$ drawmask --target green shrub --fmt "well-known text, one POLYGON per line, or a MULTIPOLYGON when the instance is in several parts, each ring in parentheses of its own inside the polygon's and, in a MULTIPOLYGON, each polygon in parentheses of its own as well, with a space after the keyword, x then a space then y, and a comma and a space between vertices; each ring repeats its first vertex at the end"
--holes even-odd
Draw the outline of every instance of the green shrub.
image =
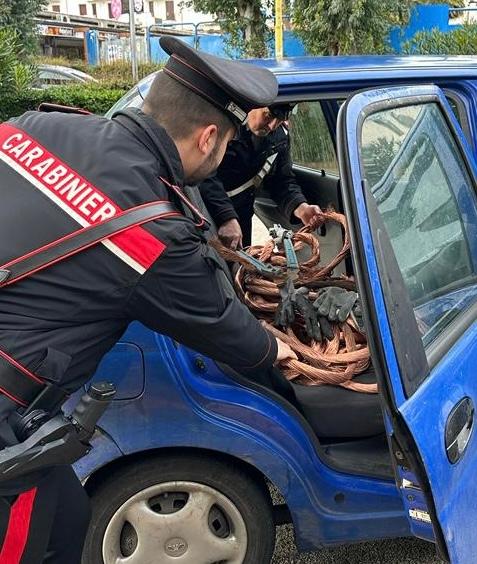
POLYGON ((36 64, 53 65, 64 66, 73 68, 87 72, 84 68, 88 66, 83 59, 70 59, 66 57, 62 56, 49 57, 47 56, 39 55, 34 58, 36 64))
MULTIPOLYGON (((28 87, 32 79, 25 66, 20 64, 14 68, 11 64, 11 45, 7 44, 8 50, 5 51, 5 63, 4 68, 8 70, 8 80, 2 78, 2 45, 0 41, 0 122, 21 114, 27 111, 36 109, 41 102, 49 102, 86 109, 97 114, 104 114, 133 84, 130 64, 126 62, 119 62, 92 67, 81 61, 69 61, 63 58, 55 58, 39 57, 35 59, 35 65, 46 64, 69 66, 88 73, 98 79, 100 83, 74 84, 66 86, 53 86, 40 90, 33 90, 28 87)), ((160 68, 158 64, 140 64, 138 69, 139 79, 160 68)))
POLYGON ((20 115, 26 111, 31 110, 35 110, 41 102, 49 102, 82 108, 97 114, 103 114, 124 94, 124 90, 118 89, 106 88, 100 85, 92 85, 76 84, 71 86, 53 87, 41 90, 25 90, 21 93, 2 96, 0 103, 0 121, 5 121, 12 117, 20 115))
POLYGON ((23 91, 32 82, 34 74, 33 68, 29 65, 20 61, 19 57, 22 55, 22 48, 19 35, 14 31, 8 28, 0 29, 0 97, 7 93, 17 93, 23 91))
MULTIPOLYGON (((93 76, 103 84, 111 88, 122 88, 127 90, 133 86, 131 71, 131 64, 126 61, 117 61, 117 62, 95 66, 85 66, 82 70, 93 76)), ((159 69, 163 66, 155 63, 143 63, 138 66, 138 78, 140 79, 159 69)))
POLYGON ((450 32, 445 33, 435 28, 429 32, 419 32, 410 40, 404 43, 402 48, 404 53, 409 54, 442 55, 473 55, 477 54, 477 24, 468 24, 450 32))
POLYGON ((320 104, 316 102, 303 102, 298 105, 297 112, 290 116, 290 128, 292 141, 291 146, 291 150, 292 160, 298 164, 318 169, 332 170, 336 168, 336 164, 335 151, 328 130, 324 115, 320 104))

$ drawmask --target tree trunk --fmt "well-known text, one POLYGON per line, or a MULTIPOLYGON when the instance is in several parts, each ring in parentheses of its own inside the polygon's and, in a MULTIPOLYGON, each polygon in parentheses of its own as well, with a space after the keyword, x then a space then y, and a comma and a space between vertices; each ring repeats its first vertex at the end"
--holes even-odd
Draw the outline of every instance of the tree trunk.
POLYGON ((240 19, 242 19, 246 22, 244 30, 244 40, 247 42, 252 39, 252 18, 253 14, 252 7, 247 0, 243 0, 238 2, 238 12, 240 19))
POLYGON ((262 57, 267 55, 263 25, 261 19, 262 18, 260 10, 261 6, 259 1, 255 0, 239 0, 237 7, 239 16, 245 23, 243 39, 248 46, 247 50, 247 54, 257 57, 262 57))

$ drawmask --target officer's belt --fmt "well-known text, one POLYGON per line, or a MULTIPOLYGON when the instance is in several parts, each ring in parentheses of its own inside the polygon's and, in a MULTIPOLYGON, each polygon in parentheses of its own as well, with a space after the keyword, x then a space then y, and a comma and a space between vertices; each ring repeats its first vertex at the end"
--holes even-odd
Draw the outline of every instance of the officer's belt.
POLYGON ((270 171, 272 167, 274 162, 278 155, 278 153, 274 153, 268 157, 261 168, 254 177, 238 187, 230 191, 227 191, 226 194, 231 198, 239 194, 252 187, 254 187, 258 189, 261 185, 265 177, 270 171))
MULTIPOLYGON (((68 235, 58 239, 7 263, 0 267, 0 288, 14 283, 95 245, 108 238, 136 226, 171 215, 181 215, 169 201, 157 201, 140 205, 120 213, 100 223, 82 228, 68 235)), ((52 385, 26 368, 4 351, 0 350, 0 392, 22 407, 30 406, 48 387, 50 401, 55 405, 62 402, 68 395, 59 388, 52 385)))

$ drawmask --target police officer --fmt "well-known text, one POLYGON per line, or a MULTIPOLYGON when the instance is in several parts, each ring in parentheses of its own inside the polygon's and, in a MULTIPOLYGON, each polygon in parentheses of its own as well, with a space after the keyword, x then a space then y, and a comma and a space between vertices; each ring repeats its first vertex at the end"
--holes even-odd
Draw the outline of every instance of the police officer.
MULTIPOLYGON (((101 358, 114 344, 134 319, 252 377, 267 373, 277 360, 294 357, 294 353, 265 330, 225 283, 216 257, 204 240, 204 222, 184 199, 181 186, 199 182, 213 172, 224 155, 227 143, 252 109, 270 103, 276 95, 276 81, 269 71, 195 52, 175 38, 163 37, 160 45, 171 55, 163 72, 155 79, 142 110, 121 110, 110 120, 89 114, 29 112, 0 126, 0 174, 2 193, 0 212, 0 260, 4 264, 82 227, 110 218, 127 209, 151 201, 168 200, 175 208, 161 219, 127 231, 0 290, 0 445, 4 446, 18 443, 14 423, 30 403, 28 393, 52 388, 65 396, 83 386, 94 372, 101 358)), ((25 476, 16 482, 0 481, 0 562, 11 564, 49 563, 78 564, 89 519, 88 498, 71 469, 60 467, 25 476)))
POLYGON ((318 221, 321 210, 317 205, 308 205, 293 172, 290 151, 290 143, 286 122, 294 105, 282 103, 252 110, 246 123, 241 126, 237 138, 230 142, 224 158, 215 175, 210 177, 200 185, 200 192, 206 206, 218 228, 218 234, 223 243, 233 249, 251 244, 253 209, 256 191, 263 185, 270 188, 272 196, 279 206, 282 213, 293 223, 299 220, 304 224, 314 226, 318 221))

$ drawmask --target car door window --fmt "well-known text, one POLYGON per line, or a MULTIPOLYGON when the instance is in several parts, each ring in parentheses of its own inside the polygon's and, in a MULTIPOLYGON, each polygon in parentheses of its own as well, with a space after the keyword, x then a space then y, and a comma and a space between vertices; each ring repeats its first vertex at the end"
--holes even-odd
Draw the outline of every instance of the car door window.
POLYGON ((320 101, 304 101, 299 103, 289 119, 289 128, 291 140, 291 154, 293 162, 298 165, 317 170, 323 170, 329 174, 338 175, 338 167, 336 155, 329 129, 325 119, 320 101))
POLYGON ((428 347, 463 312, 477 301, 477 201, 472 180, 467 170, 467 166, 450 129, 437 103, 427 103, 399 107, 370 114, 363 122, 361 134, 361 163, 365 180, 374 199, 390 240, 412 304, 424 345, 428 347))
POLYGON ((74 77, 70 77, 65 74, 55 71, 44 70, 39 72, 39 78, 42 83, 52 85, 60 85, 71 81, 74 77))

